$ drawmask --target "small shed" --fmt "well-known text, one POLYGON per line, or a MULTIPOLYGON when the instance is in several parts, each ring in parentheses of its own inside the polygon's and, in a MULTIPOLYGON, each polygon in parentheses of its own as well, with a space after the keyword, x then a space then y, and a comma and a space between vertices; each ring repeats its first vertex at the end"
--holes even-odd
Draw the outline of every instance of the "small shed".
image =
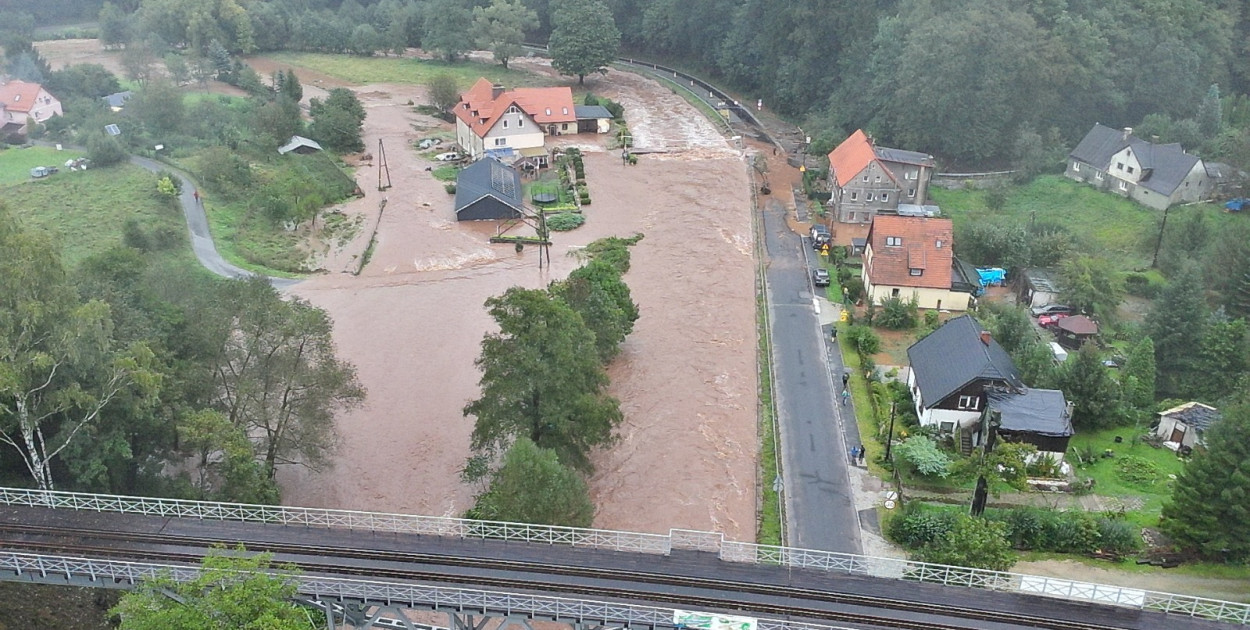
POLYGON ((101 97, 112 111, 117 112, 123 109, 126 102, 132 97, 133 93, 130 91, 122 91, 101 97))
POLYGON ((1061 289, 1057 280, 1057 275, 1053 269, 1032 268, 1024 270, 1016 276, 1018 299, 1018 303, 1026 308, 1030 308, 1058 302, 1061 289))
POLYGON ((862 237, 851 237, 851 247, 850 258, 858 258, 864 255, 867 245, 867 239, 862 237))
POLYGON ((324 150, 315 140, 296 135, 291 137, 287 143, 278 148, 278 152, 283 155, 292 152, 299 154, 308 154, 324 150))
POLYGON ((477 220, 502 220, 522 217, 523 211, 523 190, 519 174, 516 170, 488 156, 460 171, 457 177, 455 203, 456 221, 477 220))
POLYGON ((1072 408, 1061 391, 1046 389, 1032 389, 1014 390, 1003 388, 994 388, 986 391, 987 399, 987 411, 998 411, 1001 415, 1001 423, 996 433, 1003 441, 1032 444, 1037 447, 1039 453, 1050 457, 1056 461, 1062 461, 1070 439, 1075 433, 1071 420, 1072 408))
POLYGON ((1164 445, 1173 450, 1190 449, 1204 444, 1204 434, 1221 416, 1216 408, 1197 402, 1188 402, 1159 413, 1159 422, 1154 432, 1155 435, 1164 440, 1164 445))
POLYGON ((599 105, 576 105, 574 108, 577 121, 577 129, 579 133, 594 133, 605 134, 609 132, 613 116, 607 108, 599 105))
POLYGON ((1080 346, 1096 337, 1100 331, 1096 322, 1084 315, 1076 315, 1060 319, 1057 324, 1055 333, 1058 343, 1065 348, 1071 350, 1078 350, 1080 346))

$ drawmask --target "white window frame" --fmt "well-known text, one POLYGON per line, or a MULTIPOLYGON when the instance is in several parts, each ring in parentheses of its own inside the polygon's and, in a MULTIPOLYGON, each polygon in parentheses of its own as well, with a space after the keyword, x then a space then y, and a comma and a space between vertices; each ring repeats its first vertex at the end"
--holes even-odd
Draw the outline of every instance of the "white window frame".
POLYGON ((851 191, 850 194, 850 200, 853 201, 857 200, 859 194, 855 191, 851 191))
POLYGON ((869 192, 866 195, 865 200, 868 201, 873 201, 874 199, 873 193, 869 192))
POLYGON ((888 193, 887 193, 882 192, 880 196, 880 200, 884 202, 888 201, 888 193))
POLYGON ((1119 180, 1118 184, 1119 190, 1123 191, 1127 191, 1127 182, 1123 180, 1119 180))
POLYGON ((501 138, 494 138, 494 146, 498 147, 499 146, 507 146, 507 138, 501 138))
POLYGON ((509 121, 506 119, 504 119, 503 122, 503 128, 506 129, 509 127, 509 121))
POLYGON ((1100 171, 1096 171, 1095 174, 1095 180, 1098 181, 1102 181, 1104 178, 1104 174, 1100 171))
POLYGON ((909 198, 914 198, 916 192, 915 188, 909 188, 908 194, 909 198))
POLYGON ((963 410, 969 410, 974 411, 979 409, 979 396, 970 396, 960 395, 957 404, 958 409, 963 410))
POLYGON ((902 245, 902 238, 898 236, 886 236, 886 246, 901 247, 902 245))
POLYGON ((1072 165, 1073 171, 1074 172, 1080 172, 1080 163, 1074 161, 1072 165))
POLYGON ((923 269, 915 268, 910 268, 908 273, 912 276, 921 276, 923 273, 923 269))

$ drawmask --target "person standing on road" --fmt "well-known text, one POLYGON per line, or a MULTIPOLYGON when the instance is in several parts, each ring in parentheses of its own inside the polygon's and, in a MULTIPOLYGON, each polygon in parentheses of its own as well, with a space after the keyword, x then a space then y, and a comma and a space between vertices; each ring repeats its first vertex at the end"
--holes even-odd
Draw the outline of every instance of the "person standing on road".
POLYGON ((857 447, 858 455, 859 465, 864 465, 865 455, 865 449, 862 444, 857 447))
POLYGON ((849 373, 843 370, 842 377, 842 382, 844 391, 847 389, 849 380, 849 373))
POLYGON ((842 392, 842 406, 845 407, 850 396, 849 391, 844 388, 842 392))

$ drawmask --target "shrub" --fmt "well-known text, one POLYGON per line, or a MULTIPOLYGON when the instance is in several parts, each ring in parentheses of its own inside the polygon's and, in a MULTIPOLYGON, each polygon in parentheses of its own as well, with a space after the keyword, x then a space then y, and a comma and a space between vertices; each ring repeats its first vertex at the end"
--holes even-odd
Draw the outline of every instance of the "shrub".
POLYGON ((936 476, 944 478, 949 475, 951 463, 950 457, 939 449, 934 441, 927 437, 921 436, 914 436, 909 438, 895 448, 894 453, 920 474, 924 476, 936 476))
POLYGON ((943 537, 952 529, 957 514, 953 511, 936 509, 917 502, 909 502, 904 505, 903 509, 886 523, 885 533, 888 538, 908 549, 915 550, 943 537))
POLYGON ((944 535, 921 548, 917 554, 919 559, 926 562, 999 571, 1007 571, 1016 560, 1005 535, 1006 526, 1002 523, 980 518, 974 518, 965 514, 957 514, 950 529, 944 535))
POLYGON ((122 227, 122 233, 123 243, 128 247, 146 252, 151 250, 152 246, 147 234, 143 231, 136 218, 132 217, 125 220, 122 227))
POLYGON ((585 216, 575 213, 561 213, 550 216, 546 219, 546 225, 550 230, 559 231, 568 231, 576 228, 585 223, 585 216))
POLYGON ((1131 295, 1144 298, 1151 299, 1158 297, 1162 290, 1164 285, 1162 282, 1156 282, 1147 274, 1134 272, 1126 274, 1124 279, 1126 292, 1131 295))
POLYGON ((86 143, 88 154, 93 166, 107 166, 123 162, 127 157, 126 151, 116 137, 100 133, 93 133, 88 138, 86 143))
POLYGON ((1046 523, 1049 514, 1032 506, 987 513, 987 517, 1004 522, 1007 528, 1006 537, 1015 549, 1035 549, 1039 548, 1046 532, 1046 523))
POLYGON ((929 310, 924 313, 924 327, 936 329, 940 323, 940 317, 938 312, 933 310, 929 310))
POLYGON ((639 162, 638 161, 637 155, 631 153, 628 157, 628 163, 631 165, 635 165, 639 162))
POLYGON ((852 277, 841 283, 846 290, 846 297, 851 303, 855 303, 864 295, 865 287, 861 278, 857 277, 852 277))
POLYGON ((1142 543, 1139 530, 1131 524, 1121 519, 1102 518, 1098 521, 1099 543, 1099 549, 1106 552, 1122 555, 1127 555, 1135 553, 1140 550, 1142 543))
POLYGON ((1159 477, 1159 470, 1157 465, 1152 461, 1136 456, 1125 456, 1118 460, 1116 466, 1116 474, 1123 482, 1136 486, 1153 486, 1159 477))
POLYGON ((845 333, 846 337, 852 348, 862 357, 867 357, 880 351, 881 343, 880 339, 871 328, 861 325, 854 325, 847 328, 845 333))
POLYGON ((455 183, 446 183, 444 186, 444 190, 449 194, 455 194, 457 190, 455 183))
POLYGON ((905 303, 900 297, 889 297, 881 300, 881 311, 876 315, 875 323, 884 328, 895 330, 914 329, 918 321, 918 304, 915 297, 905 303))

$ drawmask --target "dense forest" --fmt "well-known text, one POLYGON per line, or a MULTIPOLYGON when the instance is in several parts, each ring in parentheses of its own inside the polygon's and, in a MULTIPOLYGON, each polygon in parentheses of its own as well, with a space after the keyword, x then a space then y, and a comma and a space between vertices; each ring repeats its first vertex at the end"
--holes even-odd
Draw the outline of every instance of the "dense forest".
MULTIPOLYGON (((539 17, 527 34, 529 41, 545 42, 552 30, 551 19, 572 2, 604 5, 614 16, 623 52, 685 65, 718 80, 800 123, 815 137, 813 150, 821 153, 857 127, 868 130, 883 143, 930 152, 952 163, 989 166, 1010 161, 1021 138, 1043 137, 1054 146, 1071 146, 1093 124, 1144 127, 1163 141, 1178 141, 1208 156, 1246 165, 1250 108, 1244 95, 1250 87, 1250 27, 1243 3, 1236 0, 1049 0, 961 2, 950 0, 791 0, 522 0, 539 17), (1221 133, 1201 133, 1198 110, 1212 86, 1224 96, 1224 116, 1231 124, 1221 133)), ((296 49, 367 54, 416 46, 456 55, 473 47, 473 11, 491 4, 490 0, 119 0, 115 3, 48 1, 34 14, 14 0, 4 0, 0 6, 12 28, 98 19, 102 38, 112 45, 153 38, 168 46, 206 47, 215 39, 233 53, 296 49)))

